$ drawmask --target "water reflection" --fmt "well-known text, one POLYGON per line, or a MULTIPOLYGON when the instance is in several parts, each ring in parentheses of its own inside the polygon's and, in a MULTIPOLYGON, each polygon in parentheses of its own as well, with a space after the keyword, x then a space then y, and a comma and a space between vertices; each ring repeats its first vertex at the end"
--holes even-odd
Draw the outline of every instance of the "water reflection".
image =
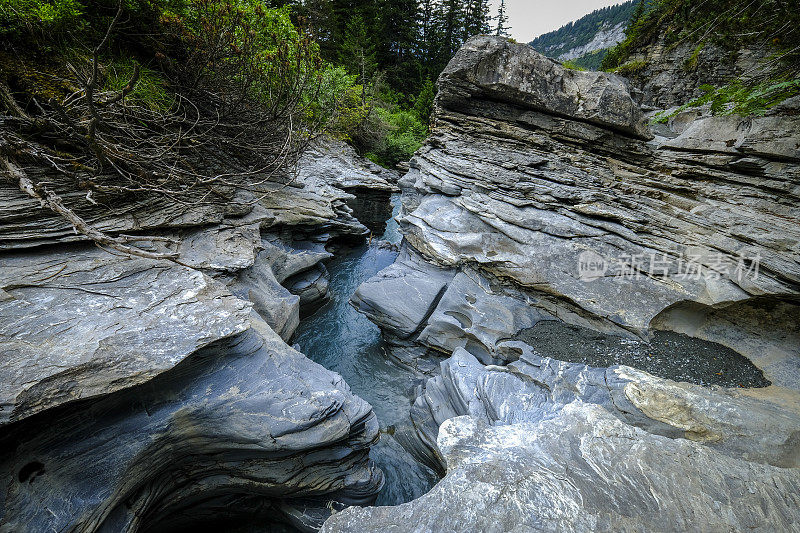
MULTIPOLYGON (((383 469, 387 484, 378 499, 377 505, 395 505, 409 501, 426 493, 437 481, 435 474, 428 468, 416 462, 397 442, 391 434, 393 427, 407 420, 415 383, 412 374, 391 364, 385 354, 385 345, 378 328, 349 305, 349 299, 360 284, 394 262, 397 253, 381 248, 376 239, 372 244, 359 247, 339 255, 329 263, 331 301, 312 316, 303 320, 298 330, 294 341, 309 358, 329 369, 341 374, 354 392, 372 405, 380 422, 382 433, 380 442, 370 450, 372 458, 383 469)), ((400 239, 396 221, 391 219, 382 239, 397 243, 400 239)), ((391 198, 396 214, 399 207, 399 195, 391 198)))

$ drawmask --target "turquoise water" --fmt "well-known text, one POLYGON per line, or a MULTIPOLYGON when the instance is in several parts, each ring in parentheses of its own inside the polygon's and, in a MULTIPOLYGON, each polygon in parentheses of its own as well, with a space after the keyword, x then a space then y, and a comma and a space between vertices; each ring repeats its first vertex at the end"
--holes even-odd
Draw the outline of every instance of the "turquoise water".
MULTIPOLYGON (((342 375, 354 393, 370 403, 377 414, 382 432, 380 442, 371 449, 371 457, 385 474, 386 484, 377 501, 377 505, 395 505, 412 500, 428 492, 438 479, 431 470, 415 461, 397 442, 392 435, 394 426, 407 420, 417 378, 412 374, 390 363, 386 356, 386 347, 378 328, 349 305, 349 299, 359 285, 394 262, 397 253, 380 247, 375 239, 371 245, 364 245, 340 254, 326 265, 331 275, 331 301, 313 315, 303 320, 293 340, 308 357, 323 366, 342 375)), ((392 218, 382 239, 394 243, 400 240, 396 221, 392 218)), ((396 215, 399 208, 399 195, 392 198, 396 215)))

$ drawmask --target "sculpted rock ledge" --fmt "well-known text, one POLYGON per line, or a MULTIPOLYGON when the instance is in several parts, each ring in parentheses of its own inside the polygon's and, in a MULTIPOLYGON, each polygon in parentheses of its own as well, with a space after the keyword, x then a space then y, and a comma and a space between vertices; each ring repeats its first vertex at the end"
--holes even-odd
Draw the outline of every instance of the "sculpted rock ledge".
POLYGON ((378 423, 370 405, 354 395, 338 374, 325 370, 285 344, 299 323, 300 306, 312 306, 327 297, 328 275, 322 262, 332 256, 324 247, 335 240, 362 238, 369 231, 355 219, 347 203, 353 196, 337 187, 333 177, 346 173, 348 183, 391 190, 392 173, 353 170, 340 153, 326 160, 324 152, 338 146, 329 141, 301 169, 295 182, 273 185, 273 192, 259 202, 245 199, 234 209, 217 205, 212 216, 183 205, 184 214, 167 213, 156 199, 83 214, 109 231, 144 231, 169 240, 141 245, 178 251, 180 264, 116 256, 80 242, 70 228, 11 189, 0 189, 0 198, 12 197, 0 207, 0 359, 0 480, 0 531, 169 531, 215 520, 254 520, 264 524, 289 523, 303 531, 317 531, 333 504, 365 504, 373 501, 383 484, 383 474, 369 459, 369 448, 378 438, 378 423))
MULTIPOLYGON (((492 37, 475 37, 464 46, 440 77, 431 137, 411 162, 411 171, 402 179, 404 250, 397 262, 361 286, 352 303, 383 329, 399 361, 432 377, 418 391, 409 426, 397 435, 418 458, 447 476, 427 495, 403 506, 346 510, 329 518, 322 531, 575 531, 790 530, 799 519, 797 493, 800 476, 800 169, 800 126, 793 100, 760 118, 688 116, 653 134, 621 77, 568 70, 523 45, 492 37), (773 385, 762 389, 733 389, 676 382, 622 366, 600 368, 548 359, 520 339, 545 320, 640 344, 661 329, 714 343, 747 357, 773 385)), ((580 343, 565 347, 576 360, 589 350, 580 343)))

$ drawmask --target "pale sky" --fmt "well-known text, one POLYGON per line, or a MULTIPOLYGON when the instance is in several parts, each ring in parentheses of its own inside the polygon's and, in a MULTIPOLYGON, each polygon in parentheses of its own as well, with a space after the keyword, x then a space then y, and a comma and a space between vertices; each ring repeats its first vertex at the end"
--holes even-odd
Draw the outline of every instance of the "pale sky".
MULTIPOLYGON (((509 22, 512 28, 510 33, 513 38, 520 42, 529 42, 534 38, 542 34, 559 28, 568 22, 576 20, 589 13, 599 8, 623 3, 623 0, 506 0, 509 22)), ((497 7, 499 0, 492 0, 494 14, 497 7)))

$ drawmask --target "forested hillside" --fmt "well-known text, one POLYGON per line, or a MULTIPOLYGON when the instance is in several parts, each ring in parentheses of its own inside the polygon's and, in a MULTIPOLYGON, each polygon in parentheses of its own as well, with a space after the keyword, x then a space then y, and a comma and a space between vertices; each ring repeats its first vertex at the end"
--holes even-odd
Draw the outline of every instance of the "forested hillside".
POLYGON ((356 149, 378 162, 389 166, 406 159, 420 146, 425 136, 434 95, 434 85, 439 74, 466 39, 474 35, 497 31, 492 25, 496 17, 490 11, 489 0, 276 0, 272 4, 291 8, 295 23, 320 44, 322 56, 329 62, 342 65, 353 76, 374 109, 349 137, 356 149))
POLYGON ((599 9, 575 21, 571 22, 552 32, 539 36, 530 43, 533 48, 550 57, 565 60, 574 60, 577 65, 583 68, 597 69, 609 45, 613 45, 621 40, 622 32, 636 9, 640 0, 631 0, 621 4, 599 9))

